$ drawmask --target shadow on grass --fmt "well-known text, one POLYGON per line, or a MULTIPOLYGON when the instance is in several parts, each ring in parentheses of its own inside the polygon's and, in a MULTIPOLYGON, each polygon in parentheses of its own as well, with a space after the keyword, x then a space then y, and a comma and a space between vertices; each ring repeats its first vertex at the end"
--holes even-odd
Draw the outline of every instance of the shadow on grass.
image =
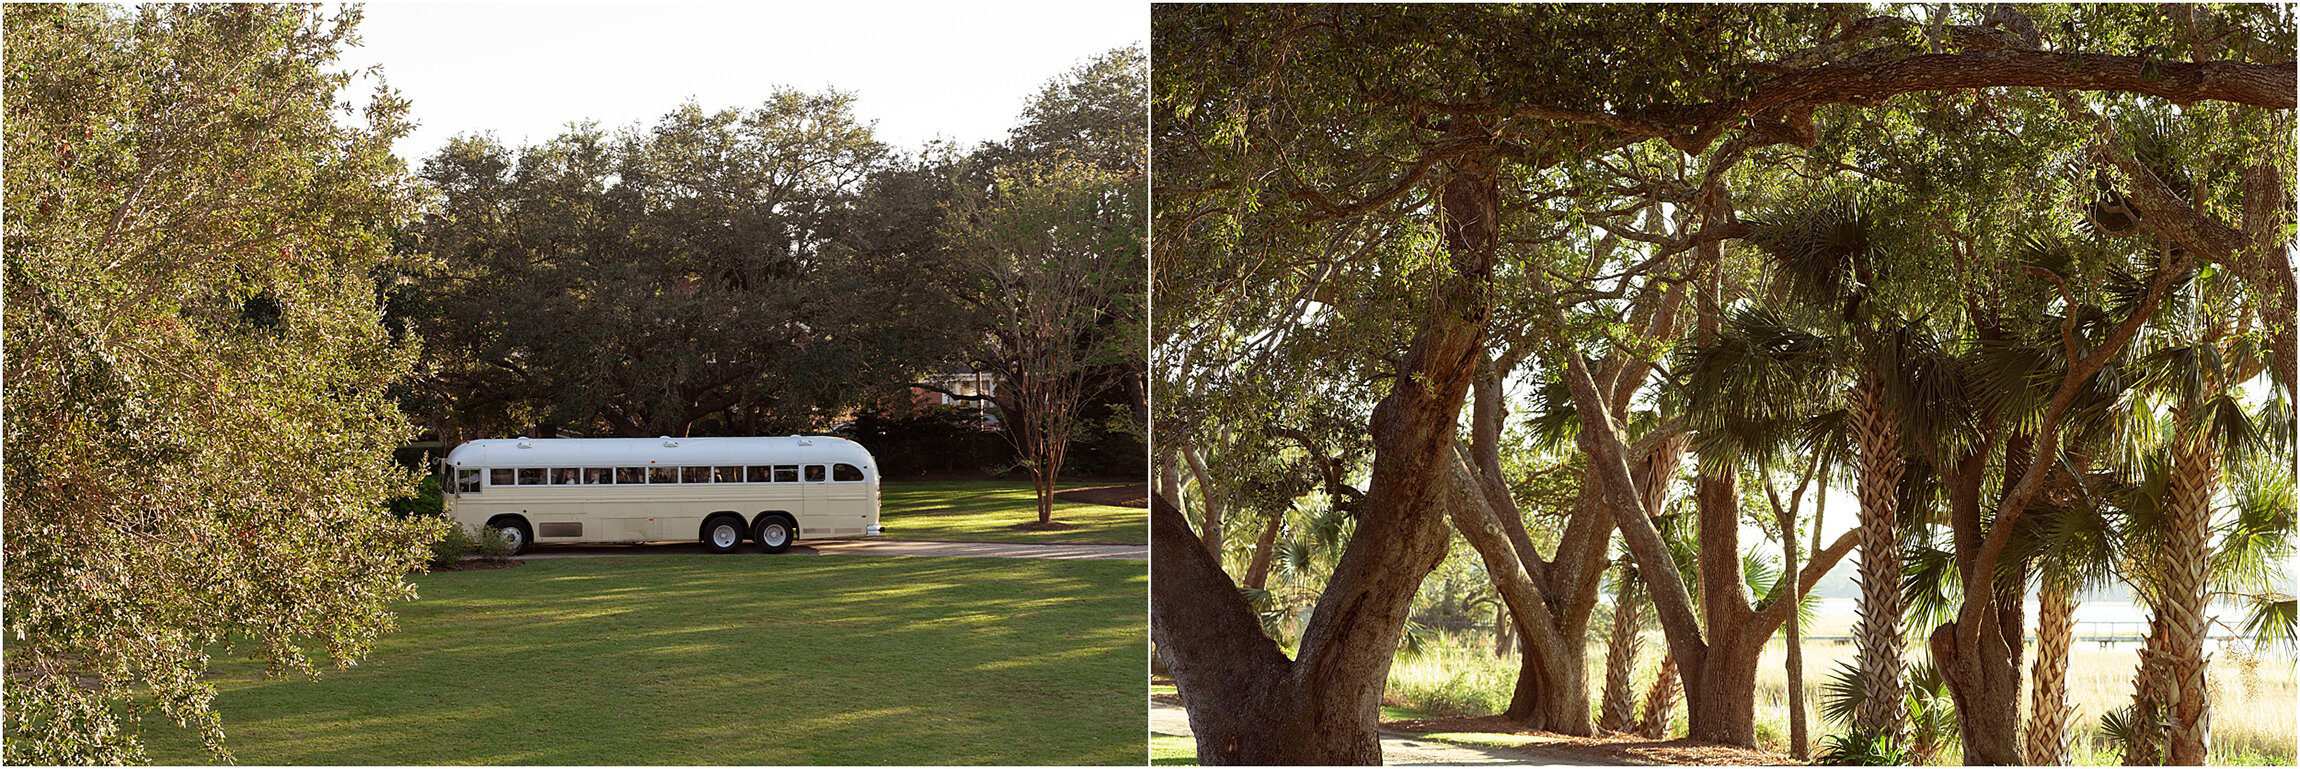
MULTIPOLYGON (((999 561, 994 567, 978 559, 828 559, 675 557, 534 561, 520 569, 433 574, 417 579, 423 598, 400 609, 400 627, 359 667, 327 672, 321 680, 265 679, 247 663, 218 665, 219 705, 238 761, 265 764, 929 764, 1140 763, 1145 755, 1140 675, 1146 632, 1141 610, 1147 585, 1140 563, 999 561)), ((153 758, 164 763, 208 760, 181 732, 168 726, 154 733, 153 758)))

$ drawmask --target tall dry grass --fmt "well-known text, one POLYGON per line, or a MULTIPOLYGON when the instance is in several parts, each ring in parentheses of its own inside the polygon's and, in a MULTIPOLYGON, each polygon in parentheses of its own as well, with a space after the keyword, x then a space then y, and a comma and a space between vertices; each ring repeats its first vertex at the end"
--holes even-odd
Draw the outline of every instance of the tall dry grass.
MULTIPOLYGON (((2289 651, 2253 656, 2240 646, 2216 652, 2206 675, 2213 696, 2211 761, 2216 764, 2293 766, 2300 743, 2300 674, 2289 651)), ((1393 665, 1383 702, 1437 716, 1469 716, 1499 713, 1507 706, 1516 675, 1517 657, 1497 658, 1492 654, 1490 633, 1446 634, 1430 641, 1421 655, 1401 655, 1393 665)), ((2072 761, 2078 765, 2119 765, 2109 745, 2096 734, 2101 713, 2129 704, 2139 654, 2133 648, 2104 648, 2092 642, 2079 642, 2071 653, 2069 688, 2076 715, 2072 722, 2072 761)), ((1776 641, 1764 651, 1755 685, 1756 735, 1760 746, 1786 754, 1789 730, 1783 644, 1776 641)), ((1823 737, 1841 728, 1817 717, 1822 685, 1836 667, 1852 663, 1854 645, 1808 641, 1803 647, 1805 700, 1813 748, 1818 751, 1823 737)), ((1658 633, 1649 633, 1637 668, 1635 691, 1642 693, 1658 666, 1662 644, 1658 633)), ((1587 654, 1593 721, 1603 680, 1604 646, 1592 643, 1587 654)), ((1671 735, 1680 737, 1685 730, 1683 705, 1676 708, 1671 735)), ((1952 741, 1939 763, 1961 764, 1961 752, 1952 741)), ((2024 659, 2020 718, 2025 722, 2027 670, 2024 659)), ((1927 652, 1912 644, 1908 659, 1921 662, 1927 652)))

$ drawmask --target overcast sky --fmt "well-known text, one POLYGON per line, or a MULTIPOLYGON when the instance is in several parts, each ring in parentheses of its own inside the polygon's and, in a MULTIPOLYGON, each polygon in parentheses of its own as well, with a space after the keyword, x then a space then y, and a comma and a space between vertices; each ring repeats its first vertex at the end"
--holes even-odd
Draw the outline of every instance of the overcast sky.
MULTIPOLYGON (((510 146, 547 141, 574 120, 596 120, 609 129, 652 122, 691 98, 707 109, 757 106, 777 84, 814 92, 831 87, 856 93, 858 118, 875 122, 880 140, 910 152, 937 137, 967 145, 1002 138, 1028 99, 1045 81, 1109 49, 1147 42, 1147 2, 1021 3, 714 3, 698 4, 384 3, 366 4, 361 47, 347 51, 343 63, 354 68, 380 63, 388 82, 410 101, 418 128, 395 148, 416 167, 454 135, 490 131, 510 146)), ((362 95, 373 87, 355 83, 351 89, 362 95)))

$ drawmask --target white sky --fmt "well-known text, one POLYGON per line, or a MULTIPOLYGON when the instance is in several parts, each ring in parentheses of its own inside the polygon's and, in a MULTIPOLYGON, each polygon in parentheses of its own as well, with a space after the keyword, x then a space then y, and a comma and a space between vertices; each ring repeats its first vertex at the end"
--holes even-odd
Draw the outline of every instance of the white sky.
MULTIPOLYGON (((592 119, 611 130, 636 123, 645 127, 691 98, 708 110, 755 107, 779 84, 811 92, 830 87, 857 93, 856 116, 875 123, 879 140, 913 153, 932 138, 956 140, 963 148, 1002 137, 1044 82, 1107 50, 1148 41, 1147 2, 1005 3, 711 3, 681 4, 433 3, 382 2, 365 5, 361 47, 347 51, 342 62, 349 69, 381 64, 387 82, 409 100, 418 128, 396 144, 397 153, 417 167, 454 135, 492 131, 507 146, 540 143, 558 135, 571 122, 592 119)), ((352 99, 363 102, 372 81, 354 81, 352 99)))

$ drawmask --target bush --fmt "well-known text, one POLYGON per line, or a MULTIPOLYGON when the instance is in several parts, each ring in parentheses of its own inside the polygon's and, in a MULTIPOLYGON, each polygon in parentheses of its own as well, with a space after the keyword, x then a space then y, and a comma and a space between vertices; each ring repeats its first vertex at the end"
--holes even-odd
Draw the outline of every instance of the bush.
POLYGON ((497 564, 509 561, 511 554, 509 544, 503 539, 501 530, 494 527, 469 527, 450 524, 441 538, 431 544, 430 568, 441 569, 458 567, 468 557, 474 557, 482 563, 497 564))
POLYGON ((389 511, 402 518, 421 515, 445 516, 445 508, 438 476, 426 476, 419 482, 415 494, 410 496, 396 497, 388 501, 389 511))

